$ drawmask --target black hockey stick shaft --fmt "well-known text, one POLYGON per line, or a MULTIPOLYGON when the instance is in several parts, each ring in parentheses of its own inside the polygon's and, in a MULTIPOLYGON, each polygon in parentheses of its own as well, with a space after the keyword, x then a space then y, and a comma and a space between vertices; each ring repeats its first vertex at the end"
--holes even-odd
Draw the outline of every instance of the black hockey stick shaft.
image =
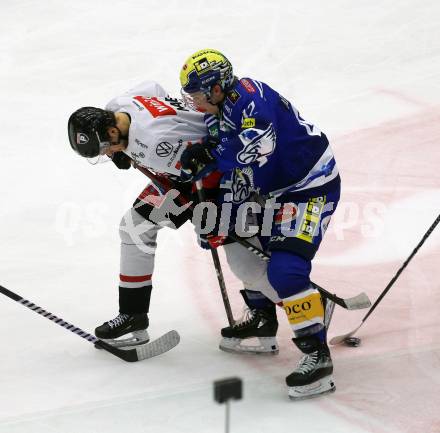
POLYGON ((412 252, 399 269, 382 292, 362 320, 362 322, 365 322, 391 288, 397 280, 403 271, 407 266, 418 251, 432 233, 440 221, 440 213, 417 245, 412 252))
MULTIPOLYGON (((238 243, 265 261, 269 261, 271 257, 267 253, 255 246, 245 239, 234 235, 233 233, 229 233, 227 237, 238 243)), ((136 168, 155 183, 166 189, 172 187, 173 183, 171 180, 160 177, 148 169, 139 165, 135 165, 136 168)), ((350 309, 344 299, 336 295, 329 292, 315 283, 312 283, 315 287, 323 295, 343 308, 350 309)), ((184 197, 181 192, 177 198, 181 204, 188 204, 188 198, 184 197)), ((368 307, 370 304, 365 304, 362 308, 368 307)), ((194 207, 190 205, 190 209, 194 209, 194 207)), ((361 294, 366 298, 367 298, 365 294, 361 294)))
POLYGON ((0 292, 10 298, 26 307, 52 321, 60 326, 65 328, 71 332, 76 334, 90 342, 95 343, 99 340, 90 334, 49 312, 35 304, 0 285, 0 292))
POLYGON ((334 337, 330 340, 330 344, 339 344, 356 334, 356 333, 375 309, 399 277, 402 272, 406 267, 417 252, 426 240, 431 234, 440 221, 440 213, 431 226, 418 244, 396 273, 371 307, 365 316, 361 321, 357 328, 345 334, 339 335, 334 337))
MULTIPOLYGON (((218 253, 216 249, 212 248, 208 242, 209 247, 213 261, 218 281, 223 302, 228 321, 230 326, 233 326, 235 322, 233 316, 228 295, 224 278, 221 265, 220 259, 218 253)), ((200 202, 204 202, 205 198, 203 189, 203 185, 201 180, 196 181, 196 187, 198 196, 200 202)))
POLYGON ((11 291, 0 285, 0 293, 1 293, 13 300, 48 319, 60 326, 66 329, 88 341, 101 347, 116 356, 129 362, 138 361, 136 351, 122 351, 98 339, 94 336, 84 331, 80 328, 70 323, 26 299, 25 299, 16 293, 11 291))
MULTIPOLYGON (((219 256, 217 251, 209 246, 215 269, 225 310, 230 327, 235 323, 230 304, 219 256)), ((153 182, 166 189, 171 188, 174 186, 172 181, 158 176, 149 170, 141 166, 135 165, 136 168, 153 181, 153 182)), ((204 201, 204 194, 202 181, 197 181, 196 187, 200 203, 204 201)), ((189 200, 181 194, 179 194, 178 199, 184 206, 189 200)))

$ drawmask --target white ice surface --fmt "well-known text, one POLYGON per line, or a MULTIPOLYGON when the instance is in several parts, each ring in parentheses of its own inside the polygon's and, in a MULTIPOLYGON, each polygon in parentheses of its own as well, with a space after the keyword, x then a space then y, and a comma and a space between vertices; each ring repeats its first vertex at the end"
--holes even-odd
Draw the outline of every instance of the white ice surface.
MULTIPOLYGON (((212 47, 225 52, 233 63, 237 74, 266 81, 295 103, 306 118, 315 122, 331 139, 344 182, 343 202, 315 263, 314 279, 342 296, 351 296, 364 289, 374 301, 434 219, 440 208, 440 106, 440 4, 434 0, 286 1, 243 0, 238 2, 126 0, 122 2, 73 0, 67 1, 0 0, 0 284, 88 331, 116 314, 119 259, 118 222, 146 182, 140 173, 116 171, 111 163, 92 167, 71 152, 66 135, 67 117, 78 107, 88 105, 102 106, 112 97, 144 79, 156 79, 173 94, 179 94, 178 74, 186 57, 199 48, 212 47)), ((232 432, 383 433, 440 433, 440 415, 439 228, 432 236, 360 332, 364 344, 358 349, 334 347, 336 394, 296 404, 287 400, 284 379, 298 360, 283 313, 279 311, 281 352, 277 358, 242 358, 217 350, 219 330, 226 322, 209 254, 198 249, 190 225, 176 232, 161 232, 151 308, 151 336, 157 336, 170 329, 177 329, 183 338, 179 346, 163 356, 135 364, 126 364, 4 297, 0 296, 0 433, 221 432, 225 409, 213 402, 212 381, 236 375, 244 378, 244 400, 232 404, 232 432)), ((358 325, 364 314, 338 309, 330 336, 347 332, 358 325)), ((240 314, 239 284, 225 268, 226 279, 235 314, 240 314)))

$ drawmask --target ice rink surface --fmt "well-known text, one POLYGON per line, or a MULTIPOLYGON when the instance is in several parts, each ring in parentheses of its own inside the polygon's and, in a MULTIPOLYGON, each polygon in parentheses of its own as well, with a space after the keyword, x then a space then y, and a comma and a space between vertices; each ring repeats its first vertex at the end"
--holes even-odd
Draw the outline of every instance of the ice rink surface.
MULTIPOLYGON (((67 118, 78 106, 100 105, 144 79, 157 80, 174 95, 179 93, 178 73, 187 55, 204 47, 218 48, 230 58, 238 76, 248 76, 267 82, 294 103, 305 118, 316 123, 330 138, 343 180, 343 198, 313 266, 313 280, 346 298, 365 290, 374 301, 440 212, 440 4, 434 0, 371 1, 202 1, 29 1, 0 1, 0 72, 1 118, 0 187, 0 284, 88 331, 116 315, 119 262, 118 221, 147 182, 137 171, 120 172, 111 164, 92 166, 69 150, 66 131, 67 118)), ((160 234, 150 318, 152 338, 176 328, 183 339, 178 347, 160 357, 129 365, 0 295, 0 433, 99 433, 103 432, 208 433, 223 431, 224 408, 213 402, 212 381, 235 375, 244 379, 244 400, 232 404, 232 432, 379 433, 440 433, 440 228, 435 231, 357 335, 364 340, 359 348, 333 347, 337 393, 322 398, 296 403, 288 401, 284 381, 300 357, 291 342, 287 321, 280 310, 280 355, 273 357, 240 357, 218 351, 219 331, 226 321, 209 253, 198 249, 192 227, 187 225, 177 232, 163 230, 160 234)), ((329 337, 351 331, 359 324, 366 311, 351 312, 338 308, 330 330, 329 337)), ((241 314, 240 283, 225 268, 226 280, 235 315, 241 314)))

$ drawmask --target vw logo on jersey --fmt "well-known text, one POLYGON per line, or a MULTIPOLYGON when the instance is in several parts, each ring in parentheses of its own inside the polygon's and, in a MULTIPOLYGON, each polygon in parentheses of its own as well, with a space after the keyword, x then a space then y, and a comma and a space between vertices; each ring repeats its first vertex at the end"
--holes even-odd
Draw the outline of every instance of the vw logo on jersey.
POLYGON ((89 137, 84 133, 77 133, 77 144, 85 144, 89 142, 89 137))
POLYGON ((162 142, 158 144, 156 148, 156 154, 160 157, 165 157, 169 156, 172 152, 173 151, 173 147, 170 143, 166 142, 162 142))

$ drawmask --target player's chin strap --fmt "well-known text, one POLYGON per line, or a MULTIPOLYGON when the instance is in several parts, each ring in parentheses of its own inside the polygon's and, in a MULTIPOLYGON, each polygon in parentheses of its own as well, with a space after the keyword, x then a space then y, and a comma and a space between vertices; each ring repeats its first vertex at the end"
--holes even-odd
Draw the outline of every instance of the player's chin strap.
MULTIPOLYGON (((325 297, 342 307, 349 310, 369 308, 371 306, 371 302, 367 295, 363 292, 351 298, 342 298, 329 292, 315 283, 311 282, 312 285, 325 297)), ((245 239, 239 237, 232 233, 228 233, 228 238, 240 244, 253 253, 265 261, 269 261, 271 257, 267 253, 255 246, 245 239)), ((146 168, 135 164, 134 167, 136 168, 149 178, 155 183, 166 189, 166 190, 172 188, 174 182, 170 179, 165 179, 158 176, 146 168)), ((177 198, 181 204, 188 204, 188 199, 181 194, 177 198)), ((188 207, 193 210, 193 206, 188 207)))

